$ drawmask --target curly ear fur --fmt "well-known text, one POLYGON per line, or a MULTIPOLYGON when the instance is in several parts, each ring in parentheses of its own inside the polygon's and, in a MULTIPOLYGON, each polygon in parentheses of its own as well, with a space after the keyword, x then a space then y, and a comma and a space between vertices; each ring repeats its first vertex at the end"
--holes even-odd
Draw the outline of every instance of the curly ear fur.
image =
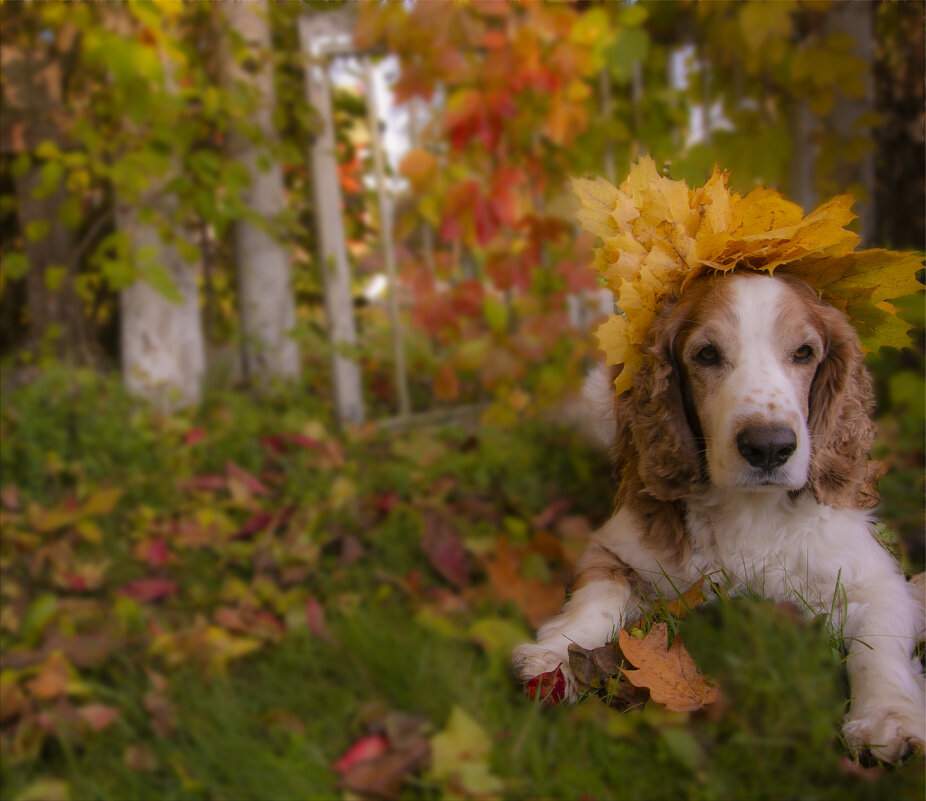
POLYGON ((686 419, 680 374, 673 355, 674 342, 685 319, 683 315, 673 314, 674 303, 669 302, 652 326, 642 371, 635 377, 634 387, 615 400, 616 435, 613 456, 620 478, 617 505, 632 504, 651 540, 682 553, 685 547, 683 518, 685 498, 694 484, 701 482, 701 467, 695 437, 686 419))
POLYGON ((672 351, 684 317, 673 313, 674 304, 667 304, 666 310, 655 322, 650 333, 651 341, 645 349, 644 369, 638 374, 633 388, 619 412, 619 420, 627 423, 634 448, 639 457, 638 472, 649 493, 658 500, 669 501, 685 497, 699 478, 701 470, 695 438, 686 418, 680 373, 672 351))
POLYGON ((879 472, 871 469, 866 458, 876 431, 871 416, 875 406, 869 373, 862 362, 862 353, 856 332, 841 313, 832 307, 821 305, 819 312, 827 338, 825 358, 818 368, 810 393, 809 426, 813 444, 813 452, 810 471, 810 486, 818 502, 835 507, 872 508, 879 498, 873 488, 879 472))

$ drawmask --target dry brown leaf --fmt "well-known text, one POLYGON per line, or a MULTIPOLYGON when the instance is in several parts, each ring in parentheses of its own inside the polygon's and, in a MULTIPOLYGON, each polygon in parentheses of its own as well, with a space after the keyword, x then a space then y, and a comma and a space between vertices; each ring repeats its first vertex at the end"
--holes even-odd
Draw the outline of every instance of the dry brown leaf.
POLYGON ((689 611, 707 601, 707 597, 702 589, 705 579, 703 576, 698 582, 677 598, 667 602, 660 603, 660 608, 666 613, 675 617, 682 617, 689 611))
POLYGON ((673 711, 695 711, 716 701, 719 693, 718 688, 708 683, 698 670, 692 658, 677 636, 668 648, 668 628, 665 622, 655 624, 643 640, 636 639, 622 629, 619 634, 619 646, 625 656, 638 670, 625 670, 624 674, 634 686, 648 688, 654 701, 673 711))

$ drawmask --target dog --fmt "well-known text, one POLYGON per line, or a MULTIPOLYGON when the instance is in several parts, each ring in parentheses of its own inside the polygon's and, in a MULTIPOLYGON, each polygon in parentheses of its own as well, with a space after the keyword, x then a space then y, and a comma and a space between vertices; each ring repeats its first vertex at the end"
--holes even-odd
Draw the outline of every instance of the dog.
MULTIPOLYGON (((571 701, 577 695, 566 652, 571 642, 589 650, 607 643, 624 623, 636 618, 649 597, 673 598, 707 575, 731 591, 748 588, 773 600, 795 600, 812 614, 824 614, 843 638, 852 697, 842 731, 853 752, 868 748, 876 758, 893 762, 924 742, 924 701, 921 669, 911 653, 924 631, 924 611, 897 564, 872 534, 873 474, 866 456, 874 436, 873 395, 857 334, 843 313, 823 302, 812 288, 793 276, 734 271, 703 276, 663 306, 650 329, 643 369, 634 376, 634 387, 613 400, 611 427, 619 485, 615 514, 592 537, 577 566, 564 610, 538 630, 536 643, 520 645, 513 654, 514 671, 523 681, 561 666, 571 701)), ((597 384, 610 390, 612 377, 597 384)))

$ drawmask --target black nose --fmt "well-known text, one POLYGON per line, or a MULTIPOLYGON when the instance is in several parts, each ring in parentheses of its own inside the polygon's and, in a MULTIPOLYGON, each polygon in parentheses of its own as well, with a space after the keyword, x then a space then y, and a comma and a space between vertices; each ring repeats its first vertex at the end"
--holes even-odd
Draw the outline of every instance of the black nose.
POLYGON ((746 427, 739 432, 736 439, 738 451, 752 467, 770 470, 783 464, 788 460, 795 450, 797 445, 796 435, 791 428, 781 425, 760 425, 746 427))

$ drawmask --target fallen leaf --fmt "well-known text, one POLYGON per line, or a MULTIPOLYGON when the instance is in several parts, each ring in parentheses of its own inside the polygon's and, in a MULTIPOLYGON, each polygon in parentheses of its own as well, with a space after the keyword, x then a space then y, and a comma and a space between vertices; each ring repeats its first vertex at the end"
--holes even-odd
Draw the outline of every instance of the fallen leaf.
POLYGON ((261 716, 261 721, 270 727, 284 732, 302 737, 306 735, 306 725, 297 715, 290 711, 282 708, 277 708, 269 710, 266 714, 261 716))
POLYGON ((490 584, 497 599, 503 602, 513 602, 517 604, 531 627, 536 628, 560 611, 565 595, 561 582, 546 583, 536 578, 523 578, 519 572, 524 549, 519 552, 510 546, 506 540, 501 539, 496 543, 494 552, 484 556, 484 564, 490 580, 490 584))
POLYGON ((71 682, 73 673, 72 669, 66 658, 59 652, 55 651, 50 654, 42 666, 37 676, 26 684, 27 690, 33 697, 41 699, 50 699, 63 695, 71 682))
POLYGON ((72 525, 79 519, 79 512, 75 505, 63 503, 51 509, 45 509, 31 503, 28 512, 29 522, 34 530, 41 533, 49 533, 64 527, 72 525))
POLYGON ((108 514, 112 511, 122 494, 122 489, 113 487, 111 488, 101 488, 94 491, 84 502, 79 513, 83 517, 98 516, 108 514))
POLYGON ((252 516, 236 531, 231 536, 236 539, 252 535, 266 529, 273 518, 272 514, 265 510, 261 510, 252 516))
POLYGON ((306 623, 310 632, 315 636, 327 642, 331 642, 333 638, 326 625, 325 618, 324 608, 316 598, 309 596, 306 601, 305 608, 305 613, 306 623))
POLYGON ((6 484, 0 491, 0 501, 9 511, 19 511, 21 504, 21 500, 19 490, 17 486, 13 484, 6 484))
POLYGON ((226 470, 229 480, 234 480, 239 482, 246 488, 249 493, 259 495, 268 495, 272 493, 262 482, 245 469, 230 461, 226 461, 226 470))
POLYGON ((225 476, 214 474, 203 474, 191 478, 181 483, 181 486, 197 490, 216 491, 225 488, 227 480, 225 476))
POLYGON ((626 658, 639 669, 623 671, 629 681, 637 687, 647 687, 654 701, 673 711, 694 711, 710 704, 717 700, 719 692, 717 687, 709 684, 699 672, 693 660, 677 636, 669 649, 668 645, 668 626, 664 621, 654 625, 643 640, 635 638, 622 629, 619 633, 619 647, 626 658))
POLYGON ((168 542, 163 538, 157 538, 159 539, 143 540, 138 543, 133 550, 133 558, 146 562, 150 567, 155 568, 160 567, 167 563, 170 557, 168 542))
POLYGON ((151 725, 157 735, 164 737, 168 736, 174 728, 176 715, 174 706, 168 695, 167 682, 163 676, 153 671, 148 671, 148 677, 152 687, 145 694, 143 698, 143 706, 150 716, 151 725))
POLYGON ((0 676, 0 723, 5 723, 18 717, 29 711, 30 703, 17 682, 15 673, 4 671, 0 676))
POLYGON ((146 746, 133 744, 127 747, 123 753, 123 763, 132 770, 148 773, 158 770, 158 761, 156 756, 152 750, 146 746))
POLYGON ((0 660, 4 670, 8 669, 17 670, 28 668, 41 663, 55 651, 61 652, 70 664, 79 668, 97 669, 107 661, 113 652, 121 648, 124 643, 123 638, 107 628, 98 631, 64 636, 59 630, 52 630, 47 633, 41 649, 26 651, 7 651, 0 660))
POLYGON ((482 727, 459 706, 454 706, 445 729, 431 737, 431 772, 434 777, 449 785, 453 795, 459 795, 461 790, 466 795, 479 795, 486 784, 492 785, 494 793, 500 780, 490 774, 489 764, 492 748, 492 740, 482 727))
POLYGON ((659 605, 661 610, 670 615, 677 617, 682 617, 690 611, 708 600, 707 596, 704 592, 702 587, 706 578, 702 576, 700 580, 679 597, 667 602, 663 602, 659 605))
POLYGON ((380 734, 372 734, 364 737, 352 744, 348 750, 332 765, 332 769, 338 774, 345 774, 359 763, 381 757, 389 751, 389 743, 386 737, 380 734))
POLYGON ((428 510, 424 517, 424 535, 422 541, 422 546, 431 566, 447 581, 459 588, 465 588, 470 582, 468 557, 462 542, 448 521, 436 512, 428 510))
POLYGON ((103 539, 103 532, 100 526, 94 520, 85 519, 77 522, 75 529, 82 540, 94 544, 100 544, 103 539))
POLYGON ((112 724, 119 714, 119 710, 117 708, 104 705, 91 703, 77 708, 77 714, 95 731, 102 731, 112 724))
POLYGON ((525 694, 532 700, 537 700, 545 706, 552 706, 560 703, 564 700, 566 693, 566 681, 560 666, 557 666, 556 670, 542 673, 530 679, 525 685, 525 694))
POLYGON ((532 524, 535 529, 550 529, 568 510, 570 506, 570 501, 565 498, 558 498, 552 502, 543 510, 533 518, 532 524))
POLYGON ((610 642, 598 648, 592 649, 585 649, 573 643, 569 644, 568 649, 569 667, 577 681, 582 685, 595 689, 601 688, 609 679, 619 676, 625 663, 624 658, 617 643, 610 642))
POLYGON ((405 779, 420 768, 426 761, 430 753, 428 740, 418 737, 407 742, 402 748, 391 751, 379 757, 359 762, 344 772, 340 786, 349 791, 366 796, 388 799, 396 798, 405 779))
POLYGON ((301 448, 311 450, 317 450, 323 448, 324 443, 317 439, 298 433, 293 433, 286 436, 289 441, 301 448))
POLYGON ((176 594, 178 589, 175 583, 169 579, 159 578, 143 578, 127 583, 117 591, 117 594, 127 596, 139 602, 147 602, 159 600, 176 594))
POLYGON ((70 788, 66 782, 57 779, 47 778, 40 778, 29 785, 15 797, 14 801, 70 801, 71 797, 70 788))

